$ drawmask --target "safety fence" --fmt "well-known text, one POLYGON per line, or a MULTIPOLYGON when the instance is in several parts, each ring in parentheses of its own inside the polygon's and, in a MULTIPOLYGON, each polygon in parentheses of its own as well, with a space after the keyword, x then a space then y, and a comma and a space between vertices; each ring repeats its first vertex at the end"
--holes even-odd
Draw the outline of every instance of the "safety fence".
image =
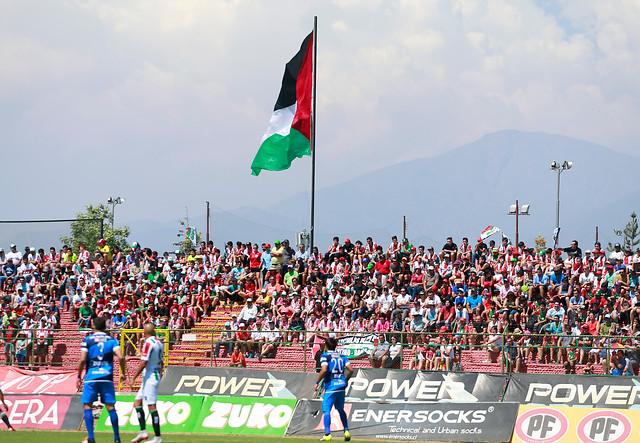
MULTIPOLYGON (((511 372, 527 372, 532 364, 539 365, 532 370, 541 371, 541 365, 561 365, 566 372, 604 373, 632 371, 637 374, 637 358, 632 358, 637 348, 637 337, 614 335, 603 336, 555 334, 527 334, 520 331, 495 334, 459 332, 419 332, 401 331, 388 333, 345 331, 314 332, 297 330, 233 331, 229 329, 205 328, 201 329, 158 330, 158 336, 165 343, 165 365, 183 365, 221 367, 230 366, 230 356, 234 348, 238 347, 246 358, 246 367, 266 369, 275 365, 282 369, 305 372, 317 370, 324 336, 334 337, 338 343, 338 351, 350 358, 357 367, 376 367, 400 369, 459 371, 473 364, 480 364, 480 370, 505 374, 511 372), (620 350, 625 362, 635 362, 636 366, 616 367, 620 350)), ((0 364, 16 366, 21 369, 65 368, 77 364, 82 341, 90 330, 51 330, 46 339, 39 339, 33 334, 8 338, 5 329, 0 331, 4 353, 0 358, 0 364)), ((143 330, 111 330, 110 333, 120 341, 123 352, 127 358, 137 358, 140 354, 143 330)))

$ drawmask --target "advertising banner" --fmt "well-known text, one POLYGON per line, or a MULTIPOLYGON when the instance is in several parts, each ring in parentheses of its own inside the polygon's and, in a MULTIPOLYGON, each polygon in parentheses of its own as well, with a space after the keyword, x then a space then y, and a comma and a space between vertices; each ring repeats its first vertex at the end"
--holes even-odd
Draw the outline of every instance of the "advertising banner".
POLYGON ((41 394, 35 395, 5 395, 5 402, 8 406, 8 410, 7 414, 10 422, 15 428, 29 428, 45 430, 77 430, 79 427, 83 418, 83 406, 78 395, 70 396, 48 395, 41 394))
POLYGON ((158 392, 163 395, 196 395, 219 396, 295 399, 300 398, 313 398, 316 375, 312 373, 303 373, 256 370, 236 368, 212 368, 168 366, 161 381, 158 392))
POLYGON ((0 385, 5 394, 30 394, 39 393, 69 395, 77 394, 77 370, 55 370, 29 371, 7 366, 0 366, 0 385))
POLYGON ((570 406, 627 409, 640 409, 640 377, 624 376, 626 377, 577 375, 562 375, 512 374, 509 379, 503 400, 523 404, 562 406, 570 406))
POLYGON ((281 399, 267 398, 259 400, 251 398, 206 397, 193 432, 202 433, 284 436, 285 431, 291 420, 297 400, 291 399, 281 399))
POLYGON ((340 337, 338 339, 338 343, 336 351, 349 358, 357 358, 371 354, 379 342, 379 338, 378 334, 369 334, 365 335, 352 335, 340 337))
POLYGON ((635 441, 640 441, 640 427, 636 424, 640 423, 640 411, 632 410, 589 408, 534 406, 521 405, 519 410, 514 429, 512 442, 523 443, 571 443, 575 442, 588 443, 621 443, 635 441))
MULTIPOLYGON (((192 432, 197 419, 201 411, 201 407, 203 402, 203 397, 181 397, 159 396, 156 405, 159 413, 160 423, 163 431, 168 432, 185 433, 192 432)), ((139 431, 139 424, 134 406, 135 395, 117 395, 115 407, 118 417, 119 426, 122 431, 139 431)), ((107 409, 103 408, 100 417, 95 426, 96 431, 111 431, 111 421, 107 409)), ((151 418, 148 409, 145 407, 145 415, 148 429, 152 427, 151 418)))
POLYGON ((361 369, 356 371, 354 375, 350 380, 346 393, 348 401, 367 400, 396 402, 400 401, 453 402, 498 402, 506 381, 506 376, 476 373, 419 372, 414 371, 361 369))
MULTIPOLYGON (((345 411, 347 415, 352 439, 415 440, 479 442, 509 442, 519 406, 512 403, 403 403, 383 404, 367 402, 345 403, 345 411)), ((324 433, 322 400, 300 400, 297 405, 286 435, 299 436, 320 436, 324 433)), ((331 432, 340 433, 344 430, 335 408, 332 412, 331 432)))

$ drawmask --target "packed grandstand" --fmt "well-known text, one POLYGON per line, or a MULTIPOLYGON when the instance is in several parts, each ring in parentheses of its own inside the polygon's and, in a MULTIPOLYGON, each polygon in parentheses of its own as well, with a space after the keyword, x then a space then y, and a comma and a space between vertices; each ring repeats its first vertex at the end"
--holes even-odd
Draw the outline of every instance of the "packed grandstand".
MULTIPOLYGON (((359 367, 448 370, 630 374, 637 373, 640 302, 637 294, 640 251, 623 251, 619 244, 607 254, 598 243, 584 253, 575 240, 566 248, 534 248, 507 240, 470 243, 465 237, 458 246, 451 237, 439 248, 412 245, 409 240, 392 237, 390 245, 377 245, 370 236, 364 242, 335 238, 327 248, 307 250, 304 245, 292 246, 288 240, 257 244, 230 241, 221 248, 205 242, 185 253, 178 251, 160 254, 135 243, 125 251, 99 240, 96 254, 89 254, 85 245, 46 250, 11 245, 8 252, 0 248, 3 363, 33 369, 66 363, 72 343, 60 349, 56 340, 90 328, 95 317, 106 316, 108 328, 118 335, 120 329, 139 329, 146 321, 169 331, 174 358, 168 363, 268 368, 272 359, 278 359, 280 367, 314 371, 319 348, 317 335, 330 335, 339 338, 359 336, 370 345, 360 357, 359 367)), ((139 335, 131 334, 128 355, 134 355, 139 335)))

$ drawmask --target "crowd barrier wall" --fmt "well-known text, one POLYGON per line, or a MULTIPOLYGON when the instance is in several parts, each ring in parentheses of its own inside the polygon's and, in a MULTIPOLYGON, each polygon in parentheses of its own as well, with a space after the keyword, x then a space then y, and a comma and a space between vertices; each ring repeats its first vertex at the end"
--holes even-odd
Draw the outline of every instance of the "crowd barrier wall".
POLYGON ((0 386, 5 394, 65 394, 72 395, 77 393, 77 370, 58 370, 54 369, 50 370, 34 371, 24 370, 14 367, 4 366, 0 366, 0 386))
POLYGON ((17 429, 23 429, 27 428, 45 430, 78 430, 83 418, 83 406, 79 395, 50 395, 39 393, 37 394, 5 395, 5 402, 8 408, 7 415, 13 427, 17 429))
MULTIPOLYGON (((345 404, 345 411, 348 417, 350 432, 359 438, 402 440, 413 440, 479 442, 505 442, 510 440, 519 405, 512 403, 417 403, 411 402, 395 403, 355 402, 345 404)), ((299 400, 286 435, 294 436, 320 436, 324 434, 322 400, 299 400)), ((343 431, 342 424, 336 412, 332 416, 331 431, 336 432, 343 431)))
MULTIPOLYGON (((248 397, 163 396, 159 396, 157 405, 162 431, 169 433, 239 434, 246 435, 262 435, 283 436, 293 414, 297 399, 266 398, 258 400, 248 397)), ((135 395, 118 395, 115 406, 121 431, 139 432, 139 425, 134 406, 135 395)), ((96 425, 97 431, 109 431, 112 427, 108 412, 104 408, 96 425)), ((151 418, 145 406, 145 414, 147 425, 151 428, 151 418)))
POLYGON ((515 423, 512 443, 615 443, 636 442, 640 441, 640 411, 634 410, 570 407, 564 406, 558 407, 521 405, 515 423))

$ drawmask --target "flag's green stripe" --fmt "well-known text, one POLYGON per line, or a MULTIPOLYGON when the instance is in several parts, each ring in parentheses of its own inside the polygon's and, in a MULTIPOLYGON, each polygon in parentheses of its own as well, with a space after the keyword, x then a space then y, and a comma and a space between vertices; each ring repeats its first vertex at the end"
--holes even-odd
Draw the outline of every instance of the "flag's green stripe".
POLYGON ((289 135, 285 136, 278 134, 274 134, 265 140, 260 147, 255 157, 251 166, 252 174, 257 176, 262 170, 279 171, 284 170, 289 168, 293 159, 300 158, 305 155, 310 155, 310 141, 295 129, 291 129, 289 135))

